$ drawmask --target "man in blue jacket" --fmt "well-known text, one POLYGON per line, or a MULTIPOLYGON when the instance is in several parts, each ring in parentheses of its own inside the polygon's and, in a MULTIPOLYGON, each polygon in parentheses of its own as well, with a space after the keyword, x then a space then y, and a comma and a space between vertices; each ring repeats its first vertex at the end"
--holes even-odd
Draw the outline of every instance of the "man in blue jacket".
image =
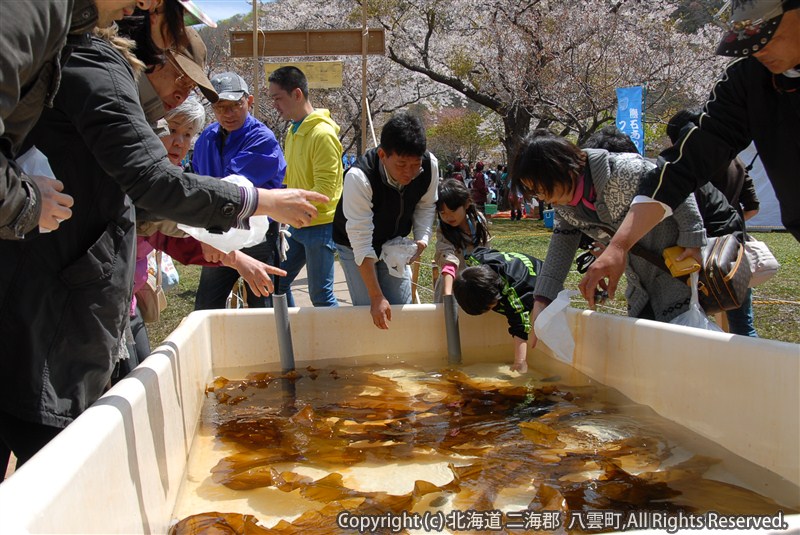
MULTIPOLYGON (((280 146, 273 132, 249 113, 254 100, 245 81, 237 73, 227 72, 213 77, 211 81, 220 98, 212 107, 218 122, 211 124, 200 135, 195 145, 192 163, 193 169, 196 173, 223 178, 230 175, 240 175, 250 180, 256 187, 268 189, 280 188, 286 171, 286 163, 280 146)), ((239 276, 236 270, 226 267, 203 267, 195 301, 195 310, 203 310, 224 308, 226 299, 239 276)), ((279 224, 273 221, 270 226, 265 241, 255 246, 243 249, 246 254, 268 264, 278 266, 280 262, 277 256, 279 224)), ((261 298, 248 291, 247 301, 250 308, 272 306, 271 296, 261 298)))

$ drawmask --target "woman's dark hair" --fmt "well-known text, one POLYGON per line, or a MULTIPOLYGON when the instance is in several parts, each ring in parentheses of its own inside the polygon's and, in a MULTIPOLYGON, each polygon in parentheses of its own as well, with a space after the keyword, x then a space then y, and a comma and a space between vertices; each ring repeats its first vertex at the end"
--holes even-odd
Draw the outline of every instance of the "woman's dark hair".
MULTIPOLYGON (((119 34, 136 42, 135 54, 137 58, 147 66, 147 73, 151 72, 157 66, 163 65, 166 60, 162 50, 153 42, 150 20, 151 13, 137 7, 132 15, 128 16, 117 22, 119 29, 119 34)), ((164 18, 163 30, 166 37, 165 42, 172 42, 168 48, 177 48, 190 49, 190 43, 187 36, 184 22, 185 8, 176 0, 165 0, 159 8, 164 18)))
POLYGON ((536 190, 548 196, 552 195, 556 186, 575 188, 578 179, 583 172, 586 162, 586 154, 574 144, 562 137, 536 130, 521 140, 512 164, 511 173, 512 186, 518 191, 525 192, 527 189, 523 183, 529 181, 533 183, 536 190))
POLYGON ((382 129, 380 141, 380 146, 387 155, 422 157, 426 151, 426 133, 420 119, 406 112, 401 112, 392 116, 382 129))
POLYGON ((604 149, 611 153, 638 153, 638 149, 629 136, 620 130, 615 126, 609 125, 594 133, 580 146, 584 148, 604 149))
POLYGON ((439 186, 436 204, 437 213, 441 211, 444 206, 453 211, 463 206, 466 211, 466 216, 473 224, 475 232, 475 239, 471 242, 467 239, 460 229, 447 224, 439 216, 439 224, 443 235, 458 251, 464 251, 469 245, 484 246, 488 243, 489 234, 485 219, 481 216, 472 202, 470 192, 460 180, 450 178, 443 181, 439 186))
POLYGON ((494 304, 502 298, 503 281, 499 274, 486 265, 479 265, 466 268, 457 275, 453 283, 453 293, 460 308, 470 315, 479 315, 489 311, 494 304))
POLYGON ((116 23, 119 29, 119 35, 126 37, 134 41, 136 44, 134 51, 135 56, 146 65, 146 72, 151 73, 155 67, 165 64, 166 59, 163 52, 154 42, 152 38, 148 12, 136 8, 134 14, 129 16, 124 17, 116 23))
POLYGON ((164 16, 166 35, 175 40, 169 48, 179 48, 189 49, 190 45, 189 40, 186 34, 184 21, 185 9, 181 3, 176 0, 165 0, 162 5, 163 12, 164 16))

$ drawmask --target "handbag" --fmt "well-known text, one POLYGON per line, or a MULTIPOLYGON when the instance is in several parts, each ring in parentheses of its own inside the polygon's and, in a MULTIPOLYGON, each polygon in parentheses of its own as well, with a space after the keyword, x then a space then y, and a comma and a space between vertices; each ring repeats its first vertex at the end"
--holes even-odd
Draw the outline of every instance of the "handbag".
POLYGON ((161 263, 161 252, 156 252, 156 274, 154 275, 148 271, 148 277, 144 286, 135 293, 139 310, 145 323, 154 323, 159 321, 161 312, 166 308, 167 303, 165 294, 162 285, 162 275, 160 267, 161 263))
POLYGON ((701 306, 709 314, 736 309, 742 306, 748 292, 752 275, 751 267, 745 249, 743 232, 734 233, 717 237, 709 237, 708 242, 702 252, 703 260, 700 271, 698 288, 701 306))
MULTIPOLYGON (((745 252, 745 237, 743 231, 717 237, 709 237, 702 251, 703 260, 699 274, 698 292, 700 304, 708 315, 741 307, 749 289, 752 273, 749 260, 745 252)), ((660 269, 672 275, 662 258, 637 243, 631 248, 630 252, 648 261, 660 269)), ((613 236, 614 232, 610 227, 594 224, 613 236)), ((687 285, 691 279, 687 275, 687 285)))
POLYGON ((780 264, 770 250, 765 242, 757 240, 749 235, 744 247, 751 266, 752 272, 752 277, 749 285, 751 288, 761 284, 772 278, 778 271, 780 264))

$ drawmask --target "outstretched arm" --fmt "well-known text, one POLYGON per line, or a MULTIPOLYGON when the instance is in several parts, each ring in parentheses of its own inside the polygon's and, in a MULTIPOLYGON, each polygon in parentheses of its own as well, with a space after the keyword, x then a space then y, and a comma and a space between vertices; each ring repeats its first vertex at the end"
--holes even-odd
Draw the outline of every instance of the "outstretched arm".
POLYGON ((513 339, 514 341, 514 363, 511 367, 512 371, 517 371, 521 373, 526 373, 528 368, 527 363, 527 341, 514 335, 513 339))
POLYGON ((274 292, 274 285, 269 275, 286 276, 286 271, 264 263, 240 251, 234 251, 225 256, 222 262, 226 266, 234 268, 246 282, 255 295, 259 297, 265 297, 274 292))
POLYGON ((365 257, 359 267, 359 271, 367 289, 370 300, 370 310, 375 326, 386 331, 389 327, 387 323, 391 321, 391 307, 388 301, 383 294, 379 284, 375 268, 376 260, 370 257, 365 257))
POLYGON ((608 292, 609 297, 613 298, 620 279, 625 270, 629 249, 661 221, 664 215, 665 211, 662 205, 654 202, 648 203, 638 203, 632 206, 608 246, 589 268, 580 283, 578 287, 591 308, 595 306, 595 290, 599 288, 608 292))

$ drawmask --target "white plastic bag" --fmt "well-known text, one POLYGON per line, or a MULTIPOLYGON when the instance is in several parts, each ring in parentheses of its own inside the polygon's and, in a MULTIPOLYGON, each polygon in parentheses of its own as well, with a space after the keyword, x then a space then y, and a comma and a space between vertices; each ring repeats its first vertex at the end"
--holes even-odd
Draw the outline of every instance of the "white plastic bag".
MULTIPOLYGON (((31 148, 15 160, 25 174, 30 176, 35 175, 55 179, 55 175, 50 166, 48 158, 33 145, 31 148)), ((46 229, 39 227, 39 233, 48 233, 52 230, 46 229)))
POLYGON ((765 242, 756 240, 749 235, 745 245, 745 251, 751 266, 752 276, 749 285, 751 288, 764 283, 775 275, 780 267, 780 264, 770 250, 765 242))
POLYGON ((669 322, 673 324, 708 330, 712 331, 723 332, 723 330, 713 322, 709 320, 707 315, 699 304, 698 289, 699 272, 695 271, 690 276, 689 280, 692 291, 689 310, 674 318, 669 322))
POLYGON ((382 245, 382 251, 380 256, 380 260, 384 261, 389 269, 389 273, 394 276, 400 278, 404 278, 406 273, 406 267, 412 258, 417 252, 418 248, 416 242, 406 237, 396 237, 389 240, 382 245))
MULTIPOLYGON (((198 240, 214 247, 225 253, 229 253, 235 250, 256 245, 264 241, 270 222, 268 216, 252 216, 249 220, 250 230, 232 228, 221 234, 212 233, 205 229, 187 226, 179 223, 178 228, 198 240)), ((243 187, 253 187, 252 183, 245 177, 238 175, 231 175, 221 180, 243 187)))
POLYGON ((162 253, 161 267, 162 275, 162 286, 165 292, 172 290, 178 286, 180 279, 179 274, 175 266, 171 257, 167 253, 162 253))
POLYGON ((34 146, 22 155, 16 158, 16 162, 27 175, 37 175, 55 179, 55 175, 50 166, 48 158, 34 146))
POLYGON ((562 290, 557 296, 538 316, 534 324, 534 331, 538 339, 544 342, 555 354, 559 360, 571 365, 575 348, 575 342, 568 325, 565 310, 570 304, 570 297, 579 294, 574 290, 562 290))

